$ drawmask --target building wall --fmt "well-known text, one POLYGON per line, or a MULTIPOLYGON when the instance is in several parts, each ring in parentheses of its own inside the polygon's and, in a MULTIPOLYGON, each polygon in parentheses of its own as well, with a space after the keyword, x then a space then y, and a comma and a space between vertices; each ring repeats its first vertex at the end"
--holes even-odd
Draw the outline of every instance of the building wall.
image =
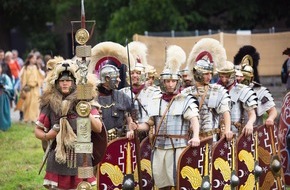
POLYGON ((183 48, 187 55, 188 56, 192 48, 197 41, 202 38, 213 38, 221 42, 226 50, 228 60, 233 62, 233 59, 239 48, 245 45, 251 45, 256 48, 260 55, 260 60, 258 68, 260 76, 275 76, 280 75, 282 65, 287 57, 286 55, 282 55, 282 52, 288 47, 290 47, 290 32, 271 33, 243 35, 231 34, 220 32, 220 33, 212 35, 197 36, 191 37, 156 37, 140 35, 136 34, 133 36, 133 40, 142 42, 146 44, 148 48, 148 64, 153 65, 156 69, 159 74, 164 67, 165 59, 165 48, 170 45, 178 45, 183 48))

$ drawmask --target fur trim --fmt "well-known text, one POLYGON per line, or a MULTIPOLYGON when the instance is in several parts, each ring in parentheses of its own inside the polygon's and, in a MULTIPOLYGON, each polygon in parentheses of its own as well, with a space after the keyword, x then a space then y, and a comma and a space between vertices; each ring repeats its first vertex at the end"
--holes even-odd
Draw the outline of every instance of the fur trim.
POLYGON ((49 70, 53 70, 56 64, 60 62, 64 61, 63 57, 59 56, 56 56, 52 59, 48 60, 47 64, 46 65, 46 69, 49 70))
MULTIPOLYGON (((79 72, 76 72, 78 68, 77 64, 71 60, 63 60, 65 61, 57 62, 55 65, 55 66, 52 71, 49 72, 45 79, 45 86, 43 94, 41 98, 41 104, 44 103, 44 105, 48 103, 49 96, 56 96, 57 92, 62 96, 58 91, 56 88, 55 83, 59 76, 59 75, 65 68, 63 64, 68 64, 68 70, 72 72, 73 75, 76 79, 76 84, 78 84, 79 79, 80 81, 80 76, 79 72)), ((97 97, 98 93, 96 89, 97 89, 97 85, 99 84, 99 80, 97 78, 94 74, 89 73, 87 76, 87 83, 92 85, 93 87, 91 92, 93 96, 93 98, 97 97)), ((60 105, 59 103, 58 106, 60 105)))
MULTIPOLYGON (((63 96, 57 89, 53 87, 50 91, 45 91, 43 94, 40 98, 40 106, 41 108, 47 105, 49 105, 52 110, 58 115, 61 115, 61 110, 62 110, 61 106, 60 106, 63 100, 63 96)), ((75 91, 66 97, 64 98, 67 100, 73 102, 77 101, 77 92, 75 91)))

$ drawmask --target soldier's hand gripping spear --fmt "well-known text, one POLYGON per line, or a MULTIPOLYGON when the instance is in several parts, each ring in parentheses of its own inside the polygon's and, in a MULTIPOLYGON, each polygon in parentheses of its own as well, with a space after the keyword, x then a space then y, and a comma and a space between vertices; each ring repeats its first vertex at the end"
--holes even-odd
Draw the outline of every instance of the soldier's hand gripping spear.
MULTIPOLYGON (((138 179, 139 189, 142 190, 142 175, 141 171, 140 150, 140 141, 139 141, 137 128, 135 129, 134 130, 134 140, 136 148, 136 157, 137 165, 138 179)), ((134 110, 134 101, 132 89, 131 69, 130 62, 129 47, 128 43, 128 39, 126 39, 127 52, 128 58, 129 81, 131 96, 131 105, 133 112, 131 115, 132 118, 135 123, 137 122, 136 116, 137 118, 137 114, 134 110)), ((125 181, 125 177, 123 183, 124 186, 125 181)), ((133 175, 132 176, 133 178, 133 175)))

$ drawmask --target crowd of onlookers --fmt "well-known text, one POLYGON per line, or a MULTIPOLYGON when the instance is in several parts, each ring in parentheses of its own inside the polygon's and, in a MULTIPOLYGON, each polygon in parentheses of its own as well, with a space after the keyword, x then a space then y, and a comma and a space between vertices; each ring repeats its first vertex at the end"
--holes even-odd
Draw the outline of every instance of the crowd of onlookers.
POLYGON ((26 55, 23 59, 19 56, 17 50, 5 51, 2 49, 0 49, 0 124, 0 130, 4 131, 8 129, 11 125, 11 121, 10 110, 19 111, 19 121, 28 123, 36 121, 38 115, 38 111, 34 113, 39 108, 35 109, 39 104, 37 103, 42 91, 42 83, 45 76, 46 68, 46 62, 52 57, 48 55, 43 56, 39 51, 33 50, 26 55))

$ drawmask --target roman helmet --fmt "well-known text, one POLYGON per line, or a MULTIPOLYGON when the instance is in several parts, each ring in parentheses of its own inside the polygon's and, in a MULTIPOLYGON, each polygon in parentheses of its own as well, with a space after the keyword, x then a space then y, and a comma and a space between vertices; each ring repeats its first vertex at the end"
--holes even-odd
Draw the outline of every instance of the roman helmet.
POLYGON ((192 72, 189 73, 194 76, 193 77, 196 82, 204 83, 204 80, 203 75, 207 73, 211 73, 214 74, 217 64, 226 62, 226 54, 225 50, 221 44, 220 43, 220 42, 212 38, 203 38, 197 42, 193 47, 188 57, 187 64, 188 69, 192 72))
POLYGON ((185 63, 186 59, 186 54, 182 48, 176 45, 172 45, 168 47, 166 51, 166 60, 164 69, 160 75, 160 79, 159 77, 160 83, 161 92, 166 93, 166 90, 164 82, 165 79, 170 79, 177 80, 177 84, 174 92, 175 94, 178 93, 179 90, 182 83, 182 81, 180 73, 180 66, 185 63))
POLYGON ((119 69, 116 67, 110 64, 107 64, 103 66, 100 71, 100 83, 105 83, 108 81, 105 79, 109 78, 109 86, 111 89, 115 89, 117 88, 116 84, 119 82, 118 79, 120 76, 119 69))
POLYGON ((134 59, 134 65, 131 65, 131 69, 130 67, 131 72, 134 71, 140 72, 140 76, 139 83, 138 85, 141 85, 145 83, 146 78, 145 73, 146 73, 147 59, 147 53, 148 49, 146 45, 143 43, 138 41, 135 41, 131 42, 127 45, 130 53, 130 55, 132 55, 134 59))
POLYGON ((251 56, 249 55, 245 55, 247 56, 244 56, 241 62, 241 71, 244 77, 244 81, 243 79, 242 83, 249 86, 253 81, 254 75, 254 71, 252 65, 253 67, 253 60, 251 56))
POLYGON ((153 85, 154 87, 155 83, 155 82, 157 78, 157 73, 156 69, 152 66, 151 65, 147 65, 145 69, 145 73, 146 81, 148 81, 147 84, 147 86, 151 86, 153 85))
POLYGON ((250 45, 246 45, 242 47, 241 47, 237 53, 234 57, 234 65, 241 65, 241 68, 246 65, 251 66, 253 70, 253 81, 257 82, 255 83, 260 83, 258 71, 258 67, 260 56, 258 52, 257 53, 256 48, 250 45))
POLYGON ((189 70, 187 65, 185 68, 184 66, 184 68, 180 70, 180 74, 182 79, 182 87, 185 88, 189 86, 192 86, 193 82, 192 75, 191 75, 189 70))
MULTIPOLYGON (((122 88, 126 85, 125 80, 126 82, 126 65, 128 65, 128 55, 125 47, 117 43, 108 41, 106 42, 102 42, 94 46, 91 51, 91 56, 90 60, 91 62, 88 67, 88 69, 90 73, 94 73, 101 82, 102 83, 106 82, 104 81, 105 77, 110 77, 110 86, 116 84, 117 80, 117 77, 120 77, 121 81, 118 88, 122 88), (119 73, 119 75, 117 75, 117 70, 119 73), (111 66, 106 66, 106 65, 110 65, 111 66)), ((130 55, 130 62, 134 62, 133 58, 130 55)))
POLYGON ((217 70, 218 74, 221 74, 228 75, 229 79, 227 82, 227 84, 222 84, 226 87, 228 87, 232 85, 236 80, 236 73, 235 68, 233 63, 229 61, 227 61, 223 64, 219 64, 219 65, 216 70, 217 70))

